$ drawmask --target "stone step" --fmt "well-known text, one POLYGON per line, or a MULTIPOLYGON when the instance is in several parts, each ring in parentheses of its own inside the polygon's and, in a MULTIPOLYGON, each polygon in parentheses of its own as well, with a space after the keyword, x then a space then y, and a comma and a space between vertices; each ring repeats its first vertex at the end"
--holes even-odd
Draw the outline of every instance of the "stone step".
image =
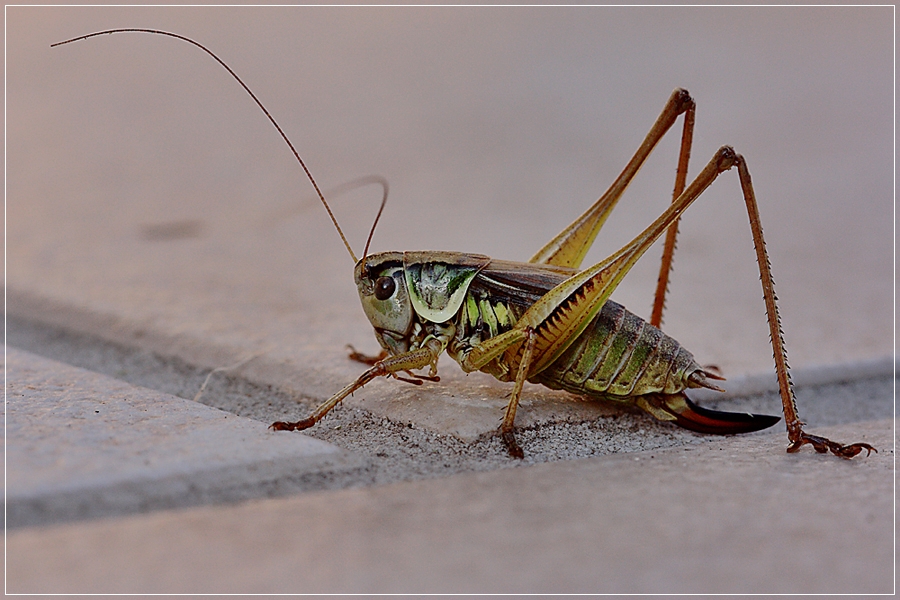
POLYGON ((236 501, 346 485, 366 480, 366 459, 330 444, 301 434, 279 435, 267 430, 266 424, 54 361, 8 347, 6 364, 8 388, 6 443, 7 487, 7 525, 16 527, 184 506, 236 501))
POLYGON ((787 455, 781 433, 723 438, 695 445, 413 482, 253 501, 236 506, 212 506, 10 532, 8 537, 7 590, 12 593, 563 593, 891 593, 893 588, 893 428, 891 418, 821 429, 820 433, 839 439, 865 441, 879 448, 880 453, 850 461, 805 450, 787 455))

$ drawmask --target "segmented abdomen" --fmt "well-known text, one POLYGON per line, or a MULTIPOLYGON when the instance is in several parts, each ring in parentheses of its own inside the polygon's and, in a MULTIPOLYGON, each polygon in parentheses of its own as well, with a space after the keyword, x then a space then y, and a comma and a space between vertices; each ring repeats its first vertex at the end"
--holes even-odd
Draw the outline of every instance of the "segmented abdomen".
POLYGON ((529 380, 535 383, 540 383, 554 389, 563 389, 577 394, 615 399, 615 397, 631 397, 656 392, 671 394, 677 393, 692 385, 686 379, 701 368, 692 355, 675 340, 615 302, 607 301, 599 313, 585 330, 559 358, 545 370, 529 380))

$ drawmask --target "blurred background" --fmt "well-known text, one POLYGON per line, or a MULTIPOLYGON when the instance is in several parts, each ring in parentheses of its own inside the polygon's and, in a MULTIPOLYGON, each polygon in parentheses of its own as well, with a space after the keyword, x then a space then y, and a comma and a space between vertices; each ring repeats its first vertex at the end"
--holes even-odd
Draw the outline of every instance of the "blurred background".
MULTIPOLYGON (((363 175, 382 174, 391 184, 390 200, 373 241, 373 250, 456 250, 524 261, 602 194, 634 152, 675 86, 689 89, 698 104, 691 174, 696 174, 720 145, 730 144, 746 157, 753 177, 777 285, 792 365, 809 366, 884 357, 892 353, 893 107, 893 8, 887 7, 418 8, 8 7, 6 13, 7 278, 10 290, 122 319, 148 329, 266 352, 294 368, 321 367, 343 375, 358 370, 341 359, 346 341, 372 352, 375 346, 352 284, 352 264, 292 155, 242 89, 206 55, 187 44, 157 36, 124 33, 51 49, 50 43, 111 27, 163 28, 198 40, 226 61, 267 105, 325 190, 363 175)), ((664 327, 705 363, 716 363, 729 375, 771 370, 771 352, 749 229, 736 174, 728 172, 696 203, 684 218, 664 327)), ((670 202, 679 135, 673 132, 658 148, 600 235, 585 264, 598 261, 631 239, 670 202)), ((333 209, 359 255, 381 192, 370 186, 333 199, 333 209)), ((633 311, 649 317, 660 249, 656 245, 613 295, 633 311)))

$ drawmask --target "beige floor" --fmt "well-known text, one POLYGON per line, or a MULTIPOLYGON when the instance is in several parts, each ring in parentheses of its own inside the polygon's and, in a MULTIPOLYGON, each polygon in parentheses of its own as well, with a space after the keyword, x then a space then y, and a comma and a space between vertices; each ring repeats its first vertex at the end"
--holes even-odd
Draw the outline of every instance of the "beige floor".
MULTIPOLYGON (((703 445, 379 487, 310 494, 293 498, 261 501, 230 508, 216 507, 16 532, 8 535, 8 592, 158 593, 523 592, 890 593, 893 585, 893 457, 888 451, 858 462, 785 454, 773 434, 703 445)), ((859 435, 884 448, 891 445, 891 421, 879 421, 826 430, 833 436, 859 435)))

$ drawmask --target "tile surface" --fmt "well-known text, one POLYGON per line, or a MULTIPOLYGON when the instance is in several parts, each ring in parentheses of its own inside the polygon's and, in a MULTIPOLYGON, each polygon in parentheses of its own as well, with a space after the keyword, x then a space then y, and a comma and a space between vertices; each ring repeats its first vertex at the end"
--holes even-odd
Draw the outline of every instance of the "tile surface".
POLYGON ((890 593, 893 585, 893 464, 891 422, 887 420, 823 429, 822 434, 867 441, 882 450, 868 458, 849 461, 812 453, 786 454, 781 434, 724 439, 708 444, 362 489, 355 489, 252 502, 240 506, 190 509, 115 520, 12 532, 8 538, 8 592, 172 593, 353 592, 479 592, 890 593))
POLYGON ((365 468, 365 460, 324 442, 303 435, 279 436, 267 430, 266 425, 193 402, 135 386, 10 348, 7 355, 6 472, 7 523, 12 527, 135 512, 203 503, 231 501, 323 487, 329 480, 356 479, 365 468))

